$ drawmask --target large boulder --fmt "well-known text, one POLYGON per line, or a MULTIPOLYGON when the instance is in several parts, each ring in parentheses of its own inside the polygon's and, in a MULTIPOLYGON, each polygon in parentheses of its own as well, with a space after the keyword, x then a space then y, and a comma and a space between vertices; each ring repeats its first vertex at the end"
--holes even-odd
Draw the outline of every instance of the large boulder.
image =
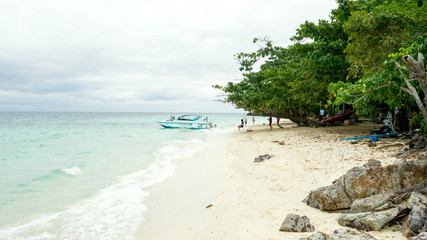
POLYGON ((307 205, 324 210, 331 210, 348 209, 355 200, 365 198, 377 194, 397 191, 414 186, 427 178, 427 160, 409 161, 401 161, 396 164, 386 166, 382 166, 376 161, 371 161, 361 167, 356 167, 351 169, 345 174, 328 186, 319 188, 311 191, 304 201, 307 205))
POLYGON ((299 240, 375 240, 375 238, 368 234, 360 231, 351 230, 347 229, 336 229, 333 234, 328 234, 321 232, 317 232, 310 236, 306 238, 302 238, 299 240))
POLYGON ((314 232, 315 228, 315 227, 310 224, 310 220, 305 216, 300 216, 296 214, 288 214, 284 221, 283 222, 279 230, 281 231, 292 232, 314 232))

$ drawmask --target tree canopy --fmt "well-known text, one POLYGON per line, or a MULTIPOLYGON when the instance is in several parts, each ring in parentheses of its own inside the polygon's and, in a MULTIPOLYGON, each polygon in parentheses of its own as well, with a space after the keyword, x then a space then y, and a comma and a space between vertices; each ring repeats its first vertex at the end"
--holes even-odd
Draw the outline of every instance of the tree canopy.
MULTIPOLYGON (((292 39, 293 44, 287 47, 275 46, 269 38, 259 39, 255 38, 254 43, 262 42, 263 46, 253 53, 239 53, 235 55, 244 79, 236 83, 230 82, 224 86, 215 85, 214 87, 221 90, 225 96, 224 101, 230 102, 239 108, 259 114, 288 118, 301 125, 306 125, 318 117, 320 106, 333 115, 343 103, 351 104, 359 113, 374 114, 385 106, 390 109, 397 107, 416 107, 417 105, 412 95, 408 92, 404 77, 410 73, 400 56, 411 55, 414 59, 418 53, 426 53, 427 47, 427 10, 422 1, 400 0, 396 1, 378 0, 337 0, 338 7, 331 11, 329 20, 320 20, 316 23, 307 21, 300 25, 292 39), (260 70, 254 72, 254 64, 262 60, 260 70)), ((415 84, 415 88, 424 97, 420 84, 415 84)))

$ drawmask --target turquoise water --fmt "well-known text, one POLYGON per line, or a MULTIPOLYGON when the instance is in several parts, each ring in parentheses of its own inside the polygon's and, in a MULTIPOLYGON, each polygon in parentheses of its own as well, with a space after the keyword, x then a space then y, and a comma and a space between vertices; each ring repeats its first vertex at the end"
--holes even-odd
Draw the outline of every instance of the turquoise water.
POLYGON ((208 144, 210 138, 218 137, 237 130, 236 126, 244 115, 240 114, 207 114, 210 120, 219 126, 214 129, 203 130, 171 129, 163 129, 155 121, 168 118, 170 114, 148 113, 74 113, 2 112, 0 119, 0 239, 133 239, 137 227, 143 220, 146 207, 143 203, 149 193, 147 189, 173 175, 175 168, 174 161, 188 157, 208 144))

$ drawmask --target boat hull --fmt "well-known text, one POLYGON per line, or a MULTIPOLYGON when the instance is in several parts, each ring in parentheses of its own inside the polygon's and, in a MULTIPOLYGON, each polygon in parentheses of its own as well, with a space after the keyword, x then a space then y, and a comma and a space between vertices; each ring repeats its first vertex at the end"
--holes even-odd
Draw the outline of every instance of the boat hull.
POLYGON ((323 123, 330 123, 341 120, 347 120, 354 112, 354 110, 353 110, 346 112, 342 114, 337 115, 326 119, 322 120, 323 123))
POLYGON ((177 128, 196 129, 208 129, 212 127, 212 124, 207 122, 186 122, 168 121, 160 121, 158 122, 162 127, 166 128, 170 128, 172 129, 177 128))

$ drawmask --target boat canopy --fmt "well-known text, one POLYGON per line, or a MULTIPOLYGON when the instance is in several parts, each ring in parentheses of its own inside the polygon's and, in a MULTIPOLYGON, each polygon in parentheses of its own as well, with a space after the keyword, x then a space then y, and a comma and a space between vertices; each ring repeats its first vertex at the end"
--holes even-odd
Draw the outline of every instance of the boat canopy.
POLYGON ((187 121, 195 121, 197 120, 202 116, 198 115, 181 115, 183 116, 179 116, 176 120, 187 121))

